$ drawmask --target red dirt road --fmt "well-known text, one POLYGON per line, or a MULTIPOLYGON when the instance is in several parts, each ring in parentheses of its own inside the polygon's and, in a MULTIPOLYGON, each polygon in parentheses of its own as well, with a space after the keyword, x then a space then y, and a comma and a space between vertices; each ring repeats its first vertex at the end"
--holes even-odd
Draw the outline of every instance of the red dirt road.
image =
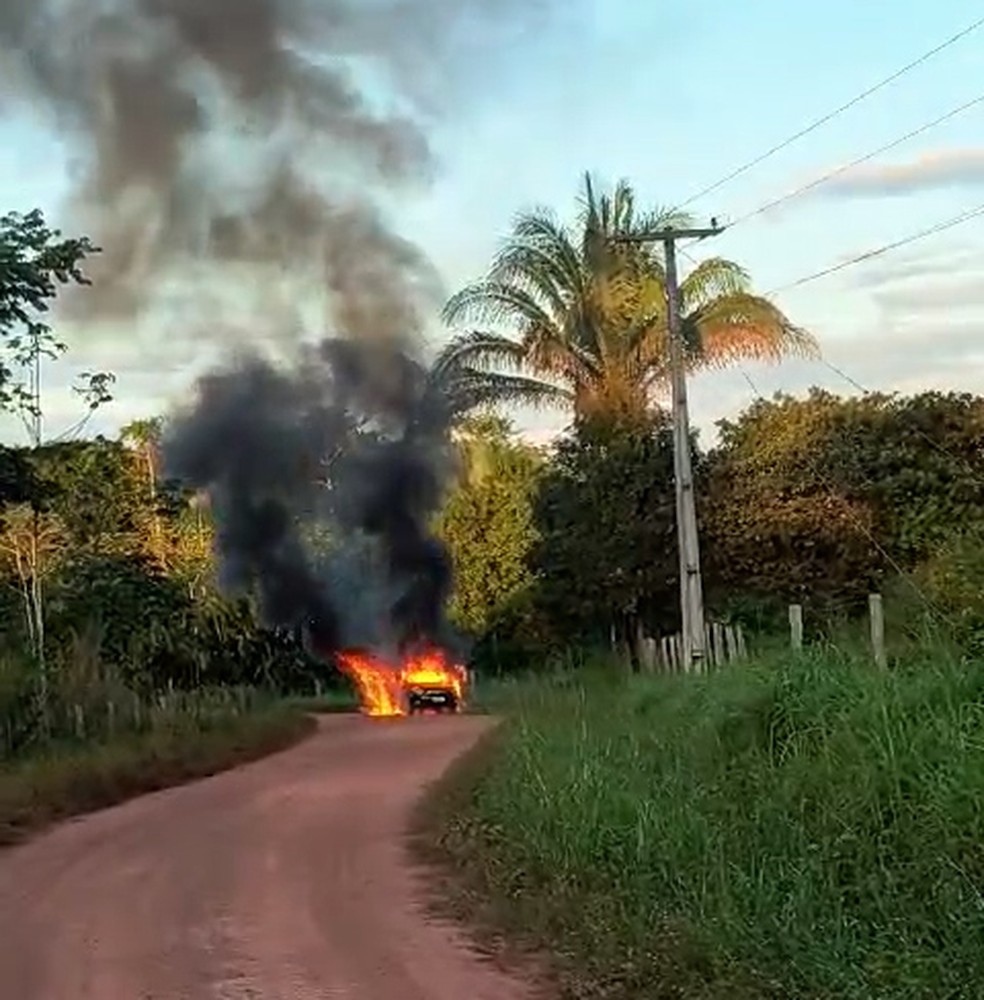
POLYGON ((0 853, 0 996, 14 1000, 522 1000, 529 991, 472 953, 456 929, 426 919, 420 908, 421 884, 405 854, 403 835, 412 805, 426 783, 435 778, 488 727, 488 720, 465 716, 384 721, 337 715, 321 720, 318 733, 292 750, 198 783, 150 795, 61 826, 27 844, 0 853))

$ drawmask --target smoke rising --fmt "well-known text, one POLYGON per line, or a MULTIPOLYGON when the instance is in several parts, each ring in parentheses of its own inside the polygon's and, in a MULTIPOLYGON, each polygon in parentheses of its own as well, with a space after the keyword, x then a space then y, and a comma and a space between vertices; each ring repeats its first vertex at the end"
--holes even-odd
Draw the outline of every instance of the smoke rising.
POLYGON ((69 300, 77 318, 134 322, 205 265, 230 278, 279 286, 286 279, 328 292, 323 328, 357 334, 417 325, 440 291, 435 273, 423 253, 386 226, 372 194, 380 188, 427 182, 434 166, 425 126, 446 85, 446 70, 456 45, 522 9, 526 19, 538 4, 518 0, 3 0, 0 4, 0 110, 25 103, 57 129, 74 159, 70 212, 105 250, 92 266, 95 286, 69 300))
POLYGON ((448 71, 465 39, 486 33, 505 17, 538 15, 540 0, 0 0, 0 113, 25 105, 56 129, 70 151, 73 167, 68 213, 105 250, 90 269, 94 285, 68 301, 73 318, 138 326, 145 317, 175 315, 174 303, 190 299, 202 314, 195 335, 229 326, 204 317, 216 284, 287 305, 259 339, 283 343, 288 332, 303 328, 294 288, 313 289, 324 303, 319 329, 330 333, 316 348, 293 342, 280 366, 249 352, 199 380, 194 403, 171 420, 164 444, 166 472, 207 493, 216 521, 221 580, 229 590, 257 589, 267 624, 307 629, 322 650, 346 645, 397 646, 425 637, 442 640, 450 570, 446 553, 426 528, 448 472, 448 428, 455 406, 445 383, 416 360, 415 338, 442 291, 426 255, 387 224, 378 193, 429 182, 435 167, 425 124, 452 88, 448 71))
POLYGON ((171 420, 164 446, 166 472, 209 494, 216 520, 221 582, 232 591, 256 590, 266 624, 306 630, 321 652, 355 645, 395 651, 422 640, 454 643, 443 614, 452 576, 446 551, 428 531, 428 518, 438 505, 451 462, 447 432, 454 408, 446 387, 393 341, 326 339, 292 367, 276 368, 257 357, 245 358, 200 380, 194 405, 171 420))

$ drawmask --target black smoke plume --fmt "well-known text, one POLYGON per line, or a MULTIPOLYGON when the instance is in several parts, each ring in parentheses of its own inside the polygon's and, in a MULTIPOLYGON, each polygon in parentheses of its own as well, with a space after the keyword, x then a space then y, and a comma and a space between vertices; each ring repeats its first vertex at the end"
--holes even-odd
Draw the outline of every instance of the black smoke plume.
POLYGON ((425 125, 455 88, 451 65, 467 65, 475 75, 476 38, 494 50, 496 24, 520 12, 525 23, 547 0, 0 0, 0 114, 26 107, 58 132, 73 159, 68 214, 105 249, 92 268, 93 286, 69 302, 76 318, 123 322, 128 332, 189 298, 198 321, 194 336, 229 326, 208 314, 211 289, 258 290, 287 311, 257 339, 279 342, 280 364, 249 354, 200 379, 194 404, 172 419, 165 443, 166 470, 208 495, 217 524, 221 579, 232 590, 257 589, 267 623, 308 629, 323 650, 344 645, 399 646, 423 637, 441 640, 450 575, 447 554, 426 529, 448 472, 448 426, 463 397, 451 398, 447 380, 419 362, 413 343, 441 291, 433 269, 420 249, 388 226, 378 193, 430 181, 435 167, 425 125), (297 288, 316 292, 324 306, 318 328, 332 334, 317 347, 301 347, 283 335, 302 326, 297 288))
POLYGON ((194 405, 172 419, 163 445, 167 473, 208 494, 216 521, 221 580, 229 591, 257 591, 263 617, 268 625, 305 630, 322 653, 355 645, 396 652, 422 641, 456 644, 443 614, 452 576, 447 552, 427 528, 452 465, 448 429, 459 397, 440 369, 426 369, 395 342, 326 339, 289 369, 251 356, 200 380, 194 405))

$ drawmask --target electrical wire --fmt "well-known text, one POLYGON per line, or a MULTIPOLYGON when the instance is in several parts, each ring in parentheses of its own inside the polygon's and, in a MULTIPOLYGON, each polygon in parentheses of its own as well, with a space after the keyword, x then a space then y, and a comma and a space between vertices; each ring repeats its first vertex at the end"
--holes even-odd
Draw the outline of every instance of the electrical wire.
POLYGON ((723 186, 832 120, 897 80, 901 77, 929 60, 984 25, 983 16, 882 80, 856 95, 845 103, 815 120, 795 133, 691 196, 675 207, 677 211, 723 186))
POLYGON ((738 225, 805 194, 841 175, 952 119, 962 113, 976 106, 984 104, 984 93, 963 104, 887 143, 779 197, 767 202, 755 209, 727 223, 727 230, 732 230, 738 225))
POLYGON ((878 257, 927 237, 947 230, 984 214, 984 203, 954 217, 903 238, 870 250, 770 290, 766 295, 771 296, 803 285, 858 264, 878 257))

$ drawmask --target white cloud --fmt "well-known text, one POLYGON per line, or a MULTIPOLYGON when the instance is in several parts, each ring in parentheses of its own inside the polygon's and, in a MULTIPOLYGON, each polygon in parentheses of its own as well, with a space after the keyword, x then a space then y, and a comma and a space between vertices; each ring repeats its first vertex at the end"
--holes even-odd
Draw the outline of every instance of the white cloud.
POLYGON ((984 253, 975 247, 952 245, 941 250, 935 248, 927 252, 906 255, 892 254, 868 263, 852 272, 851 283, 854 288, 871 289, 916 279, 924 279, 940 275, 948 275, 968 271, 984 271, 984 253))
POLYGON ((961 187, 984 187, 984 147, 933 151, 904 162, 863 164, 846 170, 818 187, 817 193, 838 196, 879 196, 906 195, 934 189, 961 187))

